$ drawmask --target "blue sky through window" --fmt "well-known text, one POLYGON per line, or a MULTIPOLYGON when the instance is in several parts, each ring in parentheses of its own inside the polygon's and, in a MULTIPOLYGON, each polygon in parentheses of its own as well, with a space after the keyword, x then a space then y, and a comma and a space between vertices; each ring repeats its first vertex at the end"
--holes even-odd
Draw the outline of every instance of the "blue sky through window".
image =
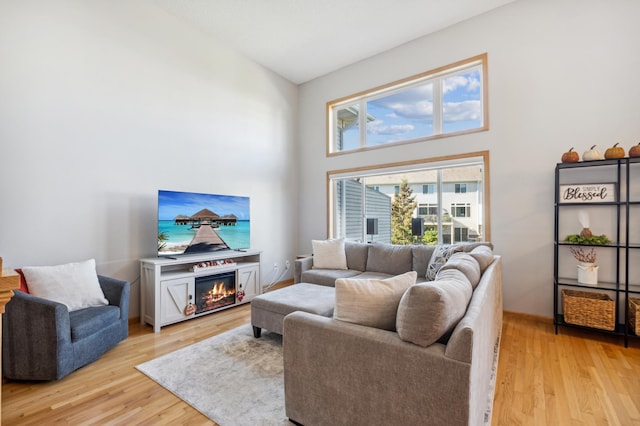
MULTIPOLYGON (((482 94, 481 90, 482 80, 480 68, 472 68, 459 73, 441 78, 442 92, 442 103, 441 107, 442 125, 440 132, 434 131, 434 87, 438 87, 437 81, 429 80, 420 85, 400 90, 391 94, 366 101, 367 122, 366 127, 366 146, 373 146, 407 140, 426 138, 438 133, 449 133, 483 127, 482 94)), ((359 137, 360 129, 356 118, 348 128, 342 128, 342 150, 356 149, 360 146, 359 137)), ((357 103, 347 108, 359 113, 357 103)))

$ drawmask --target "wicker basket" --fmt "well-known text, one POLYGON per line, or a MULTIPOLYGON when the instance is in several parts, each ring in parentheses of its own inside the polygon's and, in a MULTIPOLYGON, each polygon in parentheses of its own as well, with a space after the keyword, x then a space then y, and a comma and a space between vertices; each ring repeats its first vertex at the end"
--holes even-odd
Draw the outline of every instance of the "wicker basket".
POLYGON ((636 335, 640 336, 640 298, 635 298, 629 297, 629 324, 634 331, 636 335))
POLYGON ((566 323, 596 328, 611 331, 615 329, 615 303, 608 295, 600 293, 588 292, 562 289, 564 318, 566 323))

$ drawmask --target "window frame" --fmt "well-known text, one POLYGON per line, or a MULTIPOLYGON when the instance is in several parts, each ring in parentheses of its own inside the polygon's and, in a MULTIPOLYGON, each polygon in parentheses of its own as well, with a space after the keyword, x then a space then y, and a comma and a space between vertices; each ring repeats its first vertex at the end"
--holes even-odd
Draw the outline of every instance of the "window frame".
POLYGON ((458 203, 452 203, 451 206, 451 211, 450 213, 451 217, 464 218, 471 217, 471 203, 460 202, 458 203), (464 210, 464 214, 460 215, 458 214, 458 210, 459 208, 464 210))
MULTIPOLYGON (((326 107, 326 157, 349 154, 376 149, 457 136, 485 131, 489 131, 488 92, 488 54, 484 53, 479 55, 380 86, 348 96, 327 102, 326 107), (444 133, 439 123, 434 125, 434 135, 385 143, 377 145, 365 145, 366 131, 361 129, 366 126, 367 114, 358 114, 359 118, 358 122, 360 143, 358 148, 338 151, 335 147, 334 141, 337 127, 334 112, 376 99, 429 81, 437 82, 451 75, 455 75, 466 69, 471 69, 477 67, 481 69, 481 85, 482 125, 476 128, 444 133)), ((439 91, 434 91, 434 103, 438 102, 442 105, 443 101, 439 91)), ((442 107, 437 110, 434 108, 434 120, 441 121, 442 107)))
POLYGON ((334 238, 335 220, 333 209, 334 205, 332 201, 333 194, 332 187, 332 180, 345 178, 349 175, 353 175, 359 173, 378 172, 382 172, 390 174, 397 173, 400 169, 404 169, 423 164, 427 165, 431 163, 449 163, 453 166, 460 166, 465 159, 469 159, 481 157, 484 169, 483 182, 483 201, 482 209, 483 221, 482 225, 484 241, 491 241, 490 192, 490 164, 489 151, 478 151, 467 153, 399 162, 373 165, 354 168, 335 170, 330 170, 326 172, 326 216, 327 220, 326 227, 326 234, 328 238, 334 238))

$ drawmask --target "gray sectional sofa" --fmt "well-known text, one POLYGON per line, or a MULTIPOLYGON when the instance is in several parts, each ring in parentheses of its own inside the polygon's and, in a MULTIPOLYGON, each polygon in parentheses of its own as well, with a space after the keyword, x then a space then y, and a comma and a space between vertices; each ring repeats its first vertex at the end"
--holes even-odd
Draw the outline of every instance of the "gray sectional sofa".
POLYGON ((502 259, 486 248, 477 248, 478 244, 451 247, 415 246, 396 246, 384 244, 363 244, 346 242, 347 269, 313 269, 313 257, 296 260, 294 281, 333 286, 338 278, 389 278, 413 270, 417 273, 417 283, 406 290, 398 307, 395 330, 377 328, 301 311, 293 312, 284 318, 284 338, 283 342, 286 412, 291 421, 307 426, 408 424, 417 425, 473 425, 490 424, 502 321, 502 259), (452 318, 449 314, 459 308, 461 288, 469 294, 462 307, 461 318, 452 318), (447 254, 445 259, 433 255, 437 250, 447 254), (434 269, 433 261, 441 263, 434 269))
MULTIPOLYGON (((370 244, 346 241, 345 246, 347 269, 315 269, 312 256, 297 259, 294 264, 294 283, 303 282, 329 286, 334 286, 337 278, 356 278, 360 279, 375 278, 386 278, 412 270, 417 272, 417 282, 427 282, 427 275, 434 252, 440 248, 447 247, 458 251, 469 252, 479 246, 486 246, 493 249, 491 242, 465 243, 452 246, 411 245, 370 244)), ((441 262, 447 260, 442 257, 441 262)))

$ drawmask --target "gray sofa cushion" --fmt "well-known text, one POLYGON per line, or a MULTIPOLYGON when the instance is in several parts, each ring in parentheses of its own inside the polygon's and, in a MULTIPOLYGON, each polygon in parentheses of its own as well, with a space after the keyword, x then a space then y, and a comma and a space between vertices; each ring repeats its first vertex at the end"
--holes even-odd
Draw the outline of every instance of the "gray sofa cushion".
POLYGON ((471 299, 473 291, 470 283, 463 273, 454 269, 444 271, 441 277, 436 281, 413 285, 404 293, 399 304, 396 319, 396 326, 398 334, 403 340, 414 343, 422 347, 426 347, 438 341, 442 336, 451 331, 465 314, 468 304, 471 299))
POLYGON ((413 245, 412 248, 413 266, 413 270, 417 272, 418 278, 424 278, 426 275, 427 268, 429 264, 430 260, 435 249, 435 246, 431 245, 413 245))
POLYGON ((361 271, 349 270, 314 269, 310 269, 301 273, 301 282, 306 283, 310 283, 333 287, 336 279, 341 278, 348 278, 360 275, 361 271))
POLYGON ((412 270, 412 246, 406 246, 378 243, 370 245, 368 255, 366 271, 371 272, 378 272, 387 273, 391 275, 399 275, 412 270))
POLYGON ((459 244, 463 247, 463 251, 467 252, 471 252, 473 250, 478 247, 489 247, 492 251, 494 247, 492 243, 487 241, 482 241, 480 242, 473 242, 461 243, 459 244))
POLYGON ((459 252, 453 254, 445 264, 440 269, 436 276, 436 280, 440 278, 443 271, 451 269, 458 270, 465 274, 465 275, 470 282, 473 289, 475 289, 480 281, 481 275, 480 267, 477 261, 469 253, 459 252))
POLYGON ((365 243, 360 243, 356 242, 346 241, 345 244, 345 249, 348 269, 359 271, 365 271, 367 263, 368 252, 369 248, 369 244, 365 243))
POLYGON ((468 253, 479 263, 480 270, 483 274, 487 267, 492 263, 494 259, 492 251, 489 246, 478 246, 468 253))

